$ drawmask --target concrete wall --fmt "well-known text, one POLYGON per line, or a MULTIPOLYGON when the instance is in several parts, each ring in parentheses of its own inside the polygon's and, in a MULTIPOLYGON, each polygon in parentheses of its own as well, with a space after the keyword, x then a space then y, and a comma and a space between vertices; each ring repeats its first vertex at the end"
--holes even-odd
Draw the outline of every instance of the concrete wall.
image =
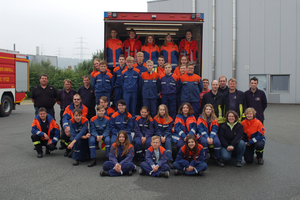
MULTIPOLYGON (((261 83, 263 83, 268 99, 269 103, 300 103, 300 90, 296 88, 300 83, 297 77, 300 77, 300 19, 300 4, 300 0, 253 0, 249 1, 243 0, 237 1, 237 44, 236 75, 238 85, 238 89, 244 91, 248 89, 248 81, 250 76, 258 76, 261 83), (289 82, 282 82, 289 86, 289 92, 271 91, 271 81, 273 75, 289 75, 289 82)), ((233 8, 232 0, 216 0, 216 43, 215 78, 224 75, 228 78, 232 78, 232 52, 233 46, 232 37, 233 33, 232 24, 232 16, 233 8)), ((196 0, 196 13, 204 13, 203 46, 203 76, 212 79, 212 0, 196 0)), ((148 1, 148 12, 192 12, 192 0, 164 0, 162 1, 148 1)))

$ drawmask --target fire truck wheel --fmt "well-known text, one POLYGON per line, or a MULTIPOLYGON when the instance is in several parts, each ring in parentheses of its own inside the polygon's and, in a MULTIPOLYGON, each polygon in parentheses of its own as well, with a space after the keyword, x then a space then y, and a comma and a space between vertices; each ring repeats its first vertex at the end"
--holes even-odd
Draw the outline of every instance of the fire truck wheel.
POLYGON ((12 101, 10 97, 6 95, 4 95, 1 102, 0 109, 0 116, 5 117, 10 115, 12 111, 13 106, 12 101))

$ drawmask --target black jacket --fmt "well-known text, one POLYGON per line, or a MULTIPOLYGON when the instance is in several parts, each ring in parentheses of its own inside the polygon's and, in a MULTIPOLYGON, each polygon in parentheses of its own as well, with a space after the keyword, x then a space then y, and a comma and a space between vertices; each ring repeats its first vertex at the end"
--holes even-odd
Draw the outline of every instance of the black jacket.
POLYGON ((231 128, 226 124, 228 123, 225 123, 220 126, 219 133, 219 137, 221 144, 222 147, 226 148, 229 146, 234 146, 234 147, 242 140, 243 136, 243 127, 238 121, 237 125, 236 123, 231 131, 231 128))

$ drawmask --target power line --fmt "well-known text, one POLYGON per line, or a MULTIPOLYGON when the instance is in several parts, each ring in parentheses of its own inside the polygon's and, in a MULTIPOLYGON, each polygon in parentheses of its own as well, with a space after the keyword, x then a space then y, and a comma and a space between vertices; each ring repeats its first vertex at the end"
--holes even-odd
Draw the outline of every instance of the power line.
POLYGON ((83 39, 87 39, 82 37, 76 39, 78 39, 81 41, 75 43, 76 46, 79 42, 79 47, 75 47, 74 49, 80 52, 73 55, 79 55, 79 59, 84 59, 85 54, 86 55, 90 55, 89 54, 84 52, 89 51, 89 48, 84 47, 88 45, 88 43, 83 41, 83 39))

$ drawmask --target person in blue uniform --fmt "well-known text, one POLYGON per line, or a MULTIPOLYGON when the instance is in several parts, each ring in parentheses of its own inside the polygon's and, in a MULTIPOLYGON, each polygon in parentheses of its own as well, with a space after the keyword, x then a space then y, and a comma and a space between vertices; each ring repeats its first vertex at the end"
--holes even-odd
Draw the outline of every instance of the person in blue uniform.
POLYGON ((123 130, 118 133, 115 144, 113 142, 112 148, 109 154, 109 161, 106 161, 103 165, 103 171, 99 172, 101 176, 113 176, 128 175, 132 175, 132 173, 136 171, 136 167, 133 163, 134 152, 134 148, 132 144, 130 144, 130 143, 127 132, 123 130))
POLYGON ((168 164, 167 165, 166 150, 161 146, 160 145, 160 137, 158 136, 153 136, 151 140, 151 147, 149 147, 146 151, 146 161, 142 162, 140 166, 139 174, 142 175, 147 175, 155 177, 163 177, 168 178, 169 176, 170 168, 168 164))
POLYGON ((154 122, 151 116, 150 116, 148 108, 145 106, 143 106, 140 111, 141 116, 137 117, 135 120, 135 126, 134 128, 135 132, 135 136, 134 140, 136 153, 138 157, 139 162, 139 166, 141 162, 145 160, 143 149, 143 146, 144 144, 147 150, 150 147, 151 143, 151 139, 154 133, 154 122))
POLYGON ((116 107, 117 102, 122 99, 123 99, 123 92, 122 75, 122 71, 127 68, 125 61, 126 58, 125 57, 122 53, 119 57, 119 64, 114 68, 113 73, 113 81, 115 94, 114 99, 114 104, 116 107))
POLYGON ((204 150, 201 144, 198 144, 196 137, 193 135, 188 135, 185 141, 185 145, 181 147, 178 153, 175 161, 173 164, 173 168, 175 169, 174 174, 177 175, 200 175, 200 177, 207 168, 207 164, 205 162, 204 150))
POLYGON ((82 116, 82 110, 77 108, 73 110, 73 117, 70 121, 70 126, 71 142, 67 147, 68 149, 72 149, 73 147, 73 166, 77 166, 79 164, 79 160, 82 155, 81 156, 81 151, 84 149, 83 140, 87 140, 90 136, 90 133, 88 133, 88 119, 82 116))
POLYGON ((111 117, 110 124, 110 128, 112 133, 111 140, 111 145, 115 142, 117 135, 120 132, 118 131, 124 130, 127 132, 130 142, 132 142, 131 132, 133 127, 133 120, 131 114, 127 111, 126 106, 126 102, 123 100, 119 100, 119 101, 117 104, 118 109, 111 117))
POLYGON ((95 148, 96 142, 104 141, 103 142, 105 143, 106 155, 107 159, 109 157, 110 145, 110 129, 109 124, 110 118, 107 116, 105 116, 105 110, 104 106, 100 105, 98 106, 97 107, 97 115, 93 117, 90 121, 90 131, 91 135, 89 138, 89 142, 90 156, 92 160, 88 165, 88 167, 92 167, 97 164, 96 161, 96 146, 95 148))

